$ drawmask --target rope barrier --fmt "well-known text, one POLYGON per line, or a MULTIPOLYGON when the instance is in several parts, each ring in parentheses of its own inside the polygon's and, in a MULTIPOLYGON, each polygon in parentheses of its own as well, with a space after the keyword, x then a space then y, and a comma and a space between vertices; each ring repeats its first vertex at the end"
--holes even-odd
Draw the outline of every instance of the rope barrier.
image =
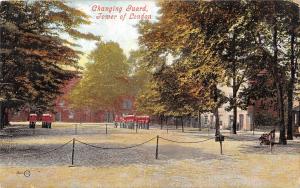
POLYGON ((213 137, 206 139, 198 141, 190 142, 184 142, 176 141, 168 139, 162 137, 158 137, 160 138, 167 141, 177 143, 196 143, 205 142, 209 140, 216 138, 214 137, 213 137))
POLYGON ((77 139, 74 139, 77 141, 82 144, 92 147, 100 149, 128 149, 140 146, 149 142, 155 139, 157 137, 154 137, 142 143, 126 147, 117 147, 119 148, 113 147, 115 148, 109 147, 105 147, 97 146, 83 142, 77 139))
MULTIPOLYGON (((17 158, 22 157, 29 157, 36 156, 38 157, 47 154, 51 153, 60 149, 65 146, 71 142, 73 142, 72 159, 72 166, 74 163, 74 157, 75 151, 74 153, 75 143, 76 141, 82 144, 87 146, 104 150, 116 150, 129 149, 137 147, 143 145, 152 141, 156 138, 156 149, 155 158, 158 159, 158 148, 159 138, 166 141, 175 143, 179 143, 188 144, 205 142, 219 137, 214 136, 206 139, 195 141, 178 141, 162 137, 161 137, 157 135, 157 136, 138 144, 125 147, 106 147, 98 146, 81 141, 75 138, 74 138, 63 144, 53 149, 46 151, 35 153, 24 154, 21 156, 13 156, 17 158)), ((232 140, 241 141, 258 141, 258 138, 252 139, 240 139, 228 136, 223 136, 223 139, 221 138, 222 134, 219 139, 220 140, 215 140, 220 142, 220 153, 223 154, 222 149, 222 141, 224 141, 224 137, 225 137, 232 140)), ((4 156, 5 155, 0 155, 0 156, 4 156)), ((272 147, 271 150, 272 152, 272 147)))
MULTIPOLYGON (((58 150, 71 142, 72 142, 73 139, 63 144, 58 147, 48 151, 35 153, 24 154, 21 156, 16 156, 17 158, 20 157, 30 157, 38 155, 39 156, 47 154, 55 151, 58 150)), ((4 156, 6 155, 2 155, 0 156, 4 156)))
POLYGON ((25 154, 22 156, 27 156, 25 157, 29 156, 42 155, 43 155, 54 152, 54 151, 58 150, 68 144, 73 141, 73 139, 67 142, 62 145, 61 145, 58 147, 48 151, 44 152, 37 153, 31 154, 25 154))

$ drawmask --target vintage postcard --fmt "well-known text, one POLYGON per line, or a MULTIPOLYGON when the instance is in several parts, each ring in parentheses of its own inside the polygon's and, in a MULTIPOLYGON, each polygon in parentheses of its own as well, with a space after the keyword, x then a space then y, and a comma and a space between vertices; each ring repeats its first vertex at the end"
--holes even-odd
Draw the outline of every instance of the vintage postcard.
POLYGON ((163 188, 300 188, 300 67, 298 61, 300 57, 300 0, 105 0, 70 0, 44 1, 36 0, 18 1, 0 0, 0 188, 163 188))

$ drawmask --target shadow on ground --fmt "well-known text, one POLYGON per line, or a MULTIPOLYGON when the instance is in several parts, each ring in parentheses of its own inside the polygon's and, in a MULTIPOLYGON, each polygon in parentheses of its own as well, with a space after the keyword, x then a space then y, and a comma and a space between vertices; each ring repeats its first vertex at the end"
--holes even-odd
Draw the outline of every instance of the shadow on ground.
POLYGON ((243 144, 240 146, 239 145, 239 150, 241 153, 248 154, 268 154, 275 155, 282 154, 299 155, 300 151, 300 141, 298 140, 294 140, 296 141, 288 141, 288 143, 287 145, 283 145, 275 144, 272 149, 272 153, 271 150, 271 149, 269 145, 258 145, 260 144, 255 145, 243 144))
MULTIPOLYGON (((84 166, 114 166, 134 164, 156 164, 154 163, 170 160, 180 160, 191 159, 201 161, 218 159, 223 156, 214 154, 206 153, 197 148, 185 147, 177 145, 163 145, 159 146, 159 161, 155 160, 155 145, 145 145, 134 148, 117 150, 115 149, 109 150, 105 150, 97 148, 93 148, 79 143, 75 143, 74 161, 75 165, 84 166)), ((3 166, 50 166, 71 165, 72 147, 72 143, 69 144, 60 149, 43 155, 44 152, 50 151, 60 146, 55 144, 31 145, 15 145, 9 150, 4 151, 0 149, 0 154, 1 158, 0 165, 3 166), (35 155, 29 155, 31 154, 37 154, 35 155)), ((93 144, 102 147, 125 147, 129 145, 111 144, 93 144)))

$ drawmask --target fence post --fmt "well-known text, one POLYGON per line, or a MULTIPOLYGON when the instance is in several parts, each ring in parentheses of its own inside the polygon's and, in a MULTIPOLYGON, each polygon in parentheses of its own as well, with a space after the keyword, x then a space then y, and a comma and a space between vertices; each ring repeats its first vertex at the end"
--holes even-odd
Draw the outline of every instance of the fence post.
POLYGON ((208 132, 207 132, 209 136, 209 130, 210 132, 209 128, 209 124, 208 126, 207 129, 208 132))
POLYGON ((167 125, 167 134, 168 132, 168 123, 167 125))
POLYGON ((72 165, 74 165, 74 154, 75 142, 75 138, 73 138, 73 142, 72 153, 72 165))
POLYGON ((159 136, 157 135, 156 149, 156 154, 155 158, 158 159, 158 148, 159 136))
POLYGON ((135 128, 136 126, 136 132, 137 134, 138 124, 137 122, 135 128))
POLYGON ((106 126, 106 135, 108 133, 107 128, 107 123, 105 124, 106 126))
POLYGON ((220 141, 220 151, 221 155, 223 155, 222 146, 222 141, 220 141))
POLYGON ((272 153, 274 143, 273 142, 271 134, 269 137, 270 141, 270 152, 272 153))
POLYGON ((272 141, 271 143, 270 141, 270 150, 272 154, 273 145, 272 141))

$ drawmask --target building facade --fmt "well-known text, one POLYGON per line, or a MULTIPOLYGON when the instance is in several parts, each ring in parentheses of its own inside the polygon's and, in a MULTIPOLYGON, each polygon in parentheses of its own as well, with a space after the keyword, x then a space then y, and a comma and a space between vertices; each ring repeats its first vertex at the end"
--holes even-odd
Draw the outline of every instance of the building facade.
MULTIPOLYGON (((114 112, 112 112, 101 110, 95 111, 88 108, 84 108, 75 110, 70 107, 70 102, 66 99, 68 94, 75 85, 79 82, 80 78, 76 78, 69 81, 61 88, 62 95, 57 98, 55 102, 55 106, 52 114, 53 118, 53 121, 64 122, 105 122, 109 121, 109 122, 113 121, 115 115, 125 115, 134 113, 134 97, 130 96, 120 96, 120 101, 119 105, 114 112)), ((26 108, 21 109, 23 110, 17 111, 11 111, 9 115, 9 121, 27 121, 29 116, 30 110, 26 108)), ((49 113, 48 111, 44 113, 49 113)))
MULTIPOLYGON (((239 108, 237 110, 237 130, 250 130, 252 126, 253 120, 253 114, 251 110, 243 110, 239 108)), ((227 111, 226 109, 229 105, 228 103, 224 103, 219 109, 219 118, 220 128, 223 129, 230 129, 232 128, 233 120, 233 111, 227 111)), ((213 114, 211 113, 205 113, 201 115, 201 125, 205 127, 209 127, 214 128, 215 122, 215 118, 213 114)), ((232 88, 225 86, 220 86, 219 88, 224 92, 225 96, 230 97, 232 96, 232 88)))

